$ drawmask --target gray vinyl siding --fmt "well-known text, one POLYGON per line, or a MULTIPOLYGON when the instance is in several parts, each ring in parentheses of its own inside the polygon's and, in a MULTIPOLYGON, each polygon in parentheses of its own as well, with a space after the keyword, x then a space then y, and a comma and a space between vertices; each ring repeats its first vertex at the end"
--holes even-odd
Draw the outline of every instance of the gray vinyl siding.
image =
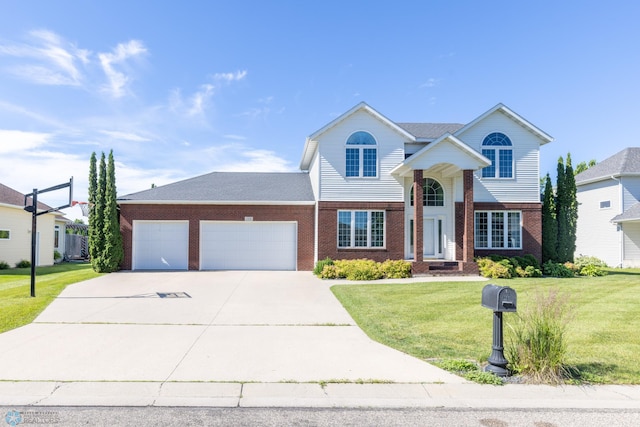
POLYGON ((622 224, 624 235, 624 246, 623 267, 627 268, 636 267, 640 267, 640 223, 636 222, 627 222, 622 224))
POLYGON ((498 110, 486 118, 457 136, 473 149, 480 153, 482 152, 482 142, 487 135, 493 132, 500 132, 508 136, 512 143, 514 163, 513 171, 514 177, 508 179, 482 178, 482 170, 475 171, 474 197, 476 202, 539 202, 539 179, 540 175, 539 162, 540 143, 538 138, 532 133, 509 118, 498 110))
POLYGON ((640 177, 622 177, 620 178, 623 189, 623 211, 625 211, 640 200, 640 177))
POLYGON ((611 222, 612 218, 622 212, 620 200, 618 182, 613 179, 580 186, 577 190, 578 210, 578 220, 576 234, 576 249, 575 256, 585 255, 598 257, 611 266, 618 266, 621 261, 621 236, 616 225, 611 222), (610 200, 610 207, 602 209, 599 203, 610 200))
POLYGON ((400 135, 389 127, 365 112, 360 111, 356 113, 348 120, 343 121, 319 137, 320 184, 320 201, 403 201, 403 184, 391 175, 390 171, 404 160, 404 141, 400 135), (377 178, 346 178, 346 165, 345 154, 347 138, 355 131, 366 131, 372 134, 377 142, 377 155, 378 163, 377 178))

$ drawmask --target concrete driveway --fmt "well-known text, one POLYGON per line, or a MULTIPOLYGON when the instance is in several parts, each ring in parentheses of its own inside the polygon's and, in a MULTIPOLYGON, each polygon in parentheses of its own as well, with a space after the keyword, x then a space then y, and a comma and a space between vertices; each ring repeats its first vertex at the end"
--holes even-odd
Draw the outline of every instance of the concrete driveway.
POLYGON ((101 381, 220 382, 287 382, 376 381, 430 383, 463 383, 462 379, 405 354, 372 341, 358 328, 330 291, 329 284, 318 279, 309 272, 228 271, 223 272, 119 272, 70 286, 31 324, 0 335, 0 381, 101 381))

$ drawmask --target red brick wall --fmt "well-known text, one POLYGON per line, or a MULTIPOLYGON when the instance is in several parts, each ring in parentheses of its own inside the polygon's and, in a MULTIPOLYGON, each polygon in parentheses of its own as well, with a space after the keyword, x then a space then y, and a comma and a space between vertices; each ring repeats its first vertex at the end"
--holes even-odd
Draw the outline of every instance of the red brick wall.
POLYGON ((125 256, 121 268, 127 270, 132 269, 132 225, 134 220, 189 220, 189 270, 199 270, 199 220, 217 220, 244 221, 245 217, 253 217, 253 221, 297 221, 298 238, 297 245, 297 270, 312 270, 314 266, 314 205, 277 205, 267 206, 245 205, 183 205, 121 204, 120 209, 120 229, 122 234, 125 256))
MULTIPOLYGON (((478 257, 496 254, 512 257, 513 256, 522 256, 528 254, 532 254, 540 263, 542 255, 542 216, 541 214, 542 204, 538 203, 485 203, 475 202, 473 210, 518 210, 522 212, 522 250, 475 249, 474 256, 478 257)), ((456 259, 462 259, 463 226, 464 220, 463 204, 459 202, 455 206, 456 224, 456 259)))
POLYGON ((404 258, 404 203, 400 202, 318 202, 318 259, 329 257, 333 259, 353 259, 366 258, 381 262, 390 259, 395 260, 404 258), (382 249, 338 249, 337 244, 337 210, 384 210, 386 214, 386 247, 382 249))

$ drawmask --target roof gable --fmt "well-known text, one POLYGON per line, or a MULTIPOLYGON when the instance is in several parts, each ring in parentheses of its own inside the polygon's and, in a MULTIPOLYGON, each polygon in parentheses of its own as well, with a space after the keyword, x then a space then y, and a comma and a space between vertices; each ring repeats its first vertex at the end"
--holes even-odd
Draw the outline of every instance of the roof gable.
POLYGON ((553 137, 544 132, 507 107, 503 104, 499 103, 454 133, 457 137, 462 134, 489 116, 496 112, 500 112, 533 134, 541 140, 541 146, 549 142, 553 141, 553 137))
MULTIPOLYGON (((5 185, 0 184, 0 204, 14 206, 22 208, 25 206, 25 195, 5 185)), ((48 210, 52 208, 44 203, 38 201, 38 208, 42 210, 48 210)), ((32 203, 32 199, 30 196, 27 200, 27 202, 32 203)))
POLYGON ((437 165, 447 164, 445 174, 453 174, 462 169, 469 169, 476 170, 490 165, 491 161, 481 154, 471 148, 452 134, 447 133, 412 155, 399 165, 392 170, 391 174, 402 176, 409 176, 414 169, 422 169, 427 170, 437 165), (442 157, 434 154, 448 145, 453 148, 458 155, 457 159, 448 157, 445 162, 442 157))
POLYGON ((628 147, 582 172, 575 176, 576 185, 580 185, 611 178, 613 176, 619 176, 640 175, 640 147, 628 147))
POLYGON ((318 139, 325 133, 351 117, 358 112, 363 111, 370 115, 399 134, 404 138, 410 141, 414 141, 415 137, 397 124, 387 118, 364 102, 361 102, 329 123, 307 137, 304 148, 300 165, 300 169, 305 171, 309 169, 311 161, 317 149, 318 139))

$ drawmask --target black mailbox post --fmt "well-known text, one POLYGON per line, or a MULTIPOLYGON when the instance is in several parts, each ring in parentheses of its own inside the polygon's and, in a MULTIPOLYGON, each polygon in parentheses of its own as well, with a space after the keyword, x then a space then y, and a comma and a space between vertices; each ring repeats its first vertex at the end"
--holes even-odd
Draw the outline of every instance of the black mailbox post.
POLYGON ((487 284, 482 291, 482 306, 493 310, 493 343, 492 352, 488 360, 488 365, 484 370, 501 377, 509 376, 509 372, 506 368, 508 362, 504 357, 502 312, 516 312, 517 306, 517 296, 515 290, 509 287, 503 287, 491 284, 487 284))

